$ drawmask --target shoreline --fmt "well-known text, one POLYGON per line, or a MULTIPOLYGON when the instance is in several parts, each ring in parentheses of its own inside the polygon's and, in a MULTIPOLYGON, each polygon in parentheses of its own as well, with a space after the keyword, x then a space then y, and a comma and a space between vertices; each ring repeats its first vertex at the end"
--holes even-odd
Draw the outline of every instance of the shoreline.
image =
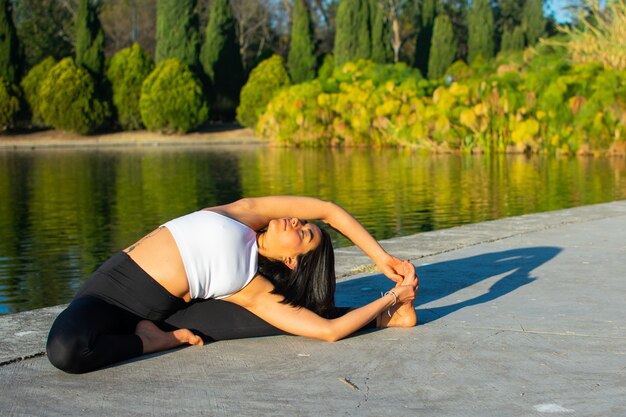
POLYGON ((182 146, 197 145, 244 145, 253 144, 257 145, 266 144, 255 136, 252 129, 240 127, 236 124, 224 124, 210 127, 204 130, 183 134, 165 134, 143 130, 96 134, 85 136, 69 132, 54 130, 48 130, 24 133, 6 134, 0 136, 0 150, 9 150, 65 148, 126 147, 182 146))

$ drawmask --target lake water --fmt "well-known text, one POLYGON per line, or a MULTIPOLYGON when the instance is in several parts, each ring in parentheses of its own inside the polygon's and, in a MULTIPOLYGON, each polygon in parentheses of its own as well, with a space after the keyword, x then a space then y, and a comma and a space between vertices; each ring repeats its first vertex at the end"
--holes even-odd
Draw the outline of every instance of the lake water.
MULTIPOLYGON (((81 284, 97 266, 109 256, 169 219, 205 207, 229 202, 244 196, 288 194, 310 195, 335 201, 355 215, 377 239, 382 239, 498 218, 616 200, 626 198, 626 165, 623 158, 552 158, 517 156, 424 155, 407 149, 290 149, 256 146, 226 147, 206 147, 9 151, 0 151, 0 315, 68 302, 81 284)), ((341 246, 349 244, 343 236, 333 233, 335 244, 341 246)))

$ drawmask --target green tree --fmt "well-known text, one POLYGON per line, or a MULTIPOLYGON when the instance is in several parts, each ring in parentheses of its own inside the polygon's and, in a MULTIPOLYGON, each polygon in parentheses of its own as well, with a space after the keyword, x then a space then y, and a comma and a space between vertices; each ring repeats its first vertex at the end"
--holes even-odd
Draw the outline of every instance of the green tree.
POLYGON ((17 33, 24 55, 26 68, 31 68, 50 55, 57 60, 73 54, 73 47, 70 41, 75 36, 74 23, 71 12, 64 3, 57 0, 20 0, 14 2, 14 11, 17 33))
POLYGON ((471 7, 468 17, 468 60, 471 64, 479 55, 485 59, 489 59, 493 57, 494 53, 494 26, 493 13, 490 0, 474 0, 471 7))
POLYGON ((0 76, 6 81, 10 83, 14 83, 18 81, 21 66, 20 61, 18 40, 12 16, 12 3, 8 0, 0 0, 0 76))
POLYGON ((107 103, 98 99, 96 85, 90 73, 83 67, 76 64, 72 58, 68 57, 62 60, 51 69, 39 88, 39 109, 46 124, 57 129, 70 131, 82 134, 91 133, 100 127, 109 116, 110 111, 107 103))
POLYGON ((91 71, 92 74, 97 75, 102 74, 104 67, 104 33, 97 15, 97 11, 90 0, 81 0, 76 19, 76 63, 91 71))
POLYGON ((30 109, 31 119, 31 124, 36 127, 44 127, 45 123, 40 109, 41 101, 39 94, 40 87, 50 71, 58 62, 52 57, 47 57, 31 68, 21 81, 20 85, 24 94, 24 97, 30 109))
POLYGON ((196 0, 157 0, 157 12, 156 43, 155 60, 157 64, 171 58, 175 58, 195 69, 198 67, 198 54, 199 42, 198 17, 194 10, 196 5, 196 0))
POLYGON ((544 34, 546 26, 546 21, 543 14, 542 0, 526 0, 523 10, 522 23, 525 33, 528 46, 534 46, 537 42, 540 36, 544 34))
POLYGON ((444 75, 446 70, 454 61, 456 54, 456 41, 454 37, 454 32, 452 24, 449 17, 445 13, 441 13, 436 18, 434 24, 431 51, 428 64, 428 79, 438 78, 444 75))
POLYGON ((360 59, 369 59, 371 55, 370 4, 370 0, 342 0, 339 4, 336 17, 336 28, 334 52, 335 62, 339 67, 349 61, 354 61, 360 59))
POLYGON ((288 58, 288 67, 290 76, 293 83, 301 83, 315 78, 316 63, 315 50, 314 35, 310 11, 304 0, 294 0, 291 31, 291 43, 288 58))
POLYGON ((201 83, 188 66, 175 58, 159 63, 142 85, 142 89, 139 104, 143 123, 149 131, 160 131, 166 133, 185 133, 196 128, 206 121, 208 114, 208 109, 203 92, 201 83))
POLYGON ((20 110, 20 96, 19 91, 15 84, 9 82, 0 76, 0 132, 8 129, 12 127, 16 118, 16 116, 20 110))
POLYGON ((505 31, 502 36, 501 47, 501 51, 519 51, 524 49, 524 31, 521 26, 517 26, 511 31, 505 31))
POLYGON ((415 1, 419 10, 417 11, 418 21, 417 27, 419 28, 416 43, 416 49, 414 59, 414 66, 419 69, 424 76, 427 74, 428 70, 429 59, 432 41, 434 20, 437 13, 437 8, 438 0, 425 0, 421 1, 415 1))
POLYGON ((133 46, 123 49, 114 55, 110 62, 107 71, 107 77, 111 83, 112 89, 112 101, 117 113, 117 119, 121 127, 125 130, 132 130, 139 129, 143 126, 139 106, 139 102, 142 84, 154 68, 154 63, 152 59, 136 42, 133 46))
POLYGON ((391 42, 391 35, 389 30, 389 26, 384 16, 384 11, 378 0, 371 0, 370 7, 371 33, 371 60, 380 64, 388 63, 393 61, 393 52, 391 42))
POLYGON ((260 116, 264 113, 268 103, 277 93, 280 89, 291 84, 288 73, 284 67, 282 58, 278 55, 275 55, 265 60, 253 69, 248 80, 241 93, 241 102, 237 110, 237 120, 244 126, 254 129, 260 116))
POLYGON ((213 0, 211 4, 209 21, 206 28, 205 39, 201 50, 200 61, 203 69, 211 85, 211 110, 214 116, 221 118, 232 119, 239 101, 240 91, 245 81, 245 74, 240 53, 240 48, 236 31, 236 24, 230 4, 228 0, 213 0))

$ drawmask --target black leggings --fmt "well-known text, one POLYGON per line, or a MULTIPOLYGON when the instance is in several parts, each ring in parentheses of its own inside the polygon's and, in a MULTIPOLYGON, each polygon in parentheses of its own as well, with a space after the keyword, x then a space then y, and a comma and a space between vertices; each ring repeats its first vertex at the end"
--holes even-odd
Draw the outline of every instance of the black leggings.
MULTIPOLYGON (((48 358, 53 365, 67 373, 84 373, 141 355, 143 351, 142 341, 135 333, 136 324, 143 319, 154 321, 161 329, 169 331, 181 328, 187 328, 209 341, 277 335, 287 333, 271 325, 238 305, 219 300, 199 300, 188 303, 181 299, 173 296, 146 273, 125 252, 120 252, 103 264, 81 288, 73 301, 55 320, 48 336, 47 347, 48 358)), ((333 317, 339 317, 347 312, 349 308, 337 308, 333 317)), ((374 320, 363 328, 375 328, 374 320)))

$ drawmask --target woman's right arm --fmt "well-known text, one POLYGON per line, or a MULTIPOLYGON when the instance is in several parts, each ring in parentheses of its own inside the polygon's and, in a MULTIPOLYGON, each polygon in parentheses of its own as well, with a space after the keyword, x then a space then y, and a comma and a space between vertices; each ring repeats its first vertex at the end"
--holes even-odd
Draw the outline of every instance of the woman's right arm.
MULTIPOLYGON (((240 305, 270 324, 286 332, 296 335, 328 341, 337 341, 357 331, 370 322, 394 303, 395 297, 390 293, 364 306, 351 311, 337 319, 326 319, 304 308, 281 303, 283 296, 276 294, 272 294, 273 286, 266 278, 258 275, 243 289, 224 300, 240 305)), ((398 303, 414 300, 415 290, 411 285, 402 285, 392 289, 396 294, 398 303)))

